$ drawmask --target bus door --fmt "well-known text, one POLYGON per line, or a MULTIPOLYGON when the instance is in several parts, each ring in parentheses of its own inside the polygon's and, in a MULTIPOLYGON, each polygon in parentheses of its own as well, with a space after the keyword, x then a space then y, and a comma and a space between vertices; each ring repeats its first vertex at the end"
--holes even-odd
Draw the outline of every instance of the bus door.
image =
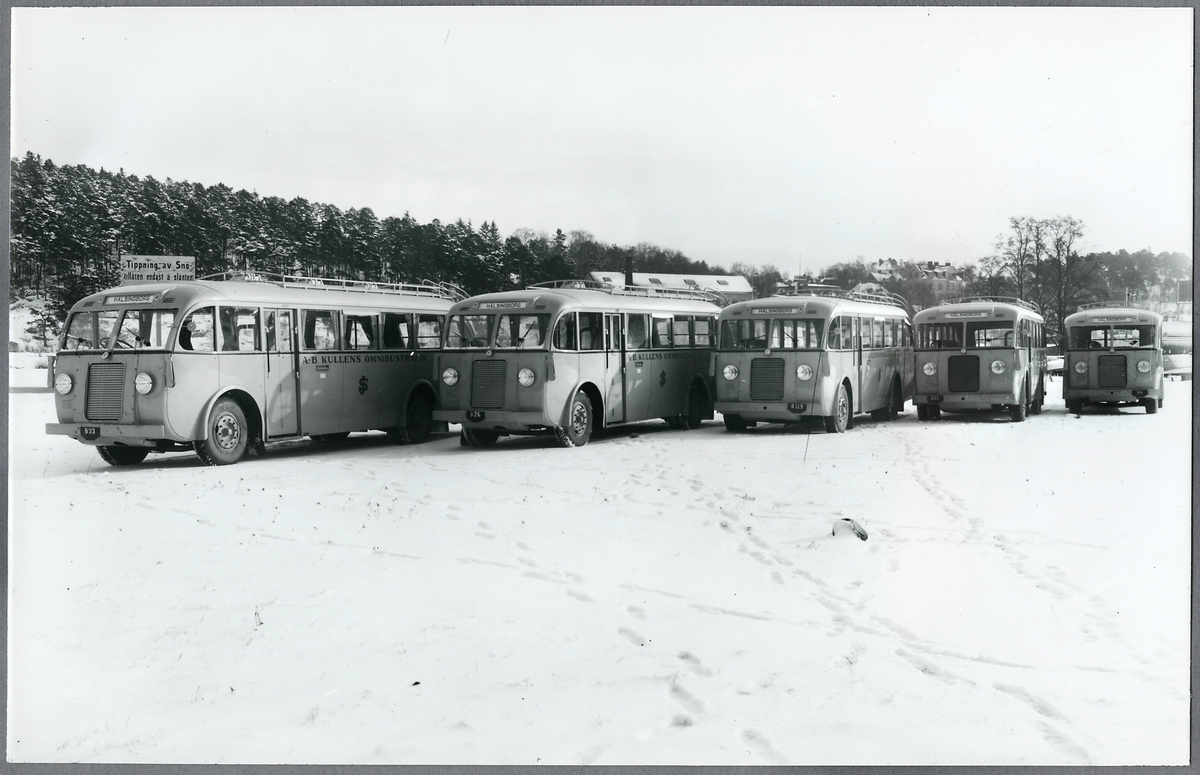
POLYGON ((850 371, 851 383, 853 392, 852 411, 863 411, 864 366, 861 325, 861 320, 857 315, 850 318, 852 325, 853 359, 854 363, 850 371))
POLYGON ((624 392, 625 398, 625 421, 640 421, 649 417, 651 387, 650 380, 654 362, 647 357, 653 353, 650 349, 650 314, 627 314, 625 327, 626 339, 624 392))
POLYGON ((338 351, 339 340, 336 311, 329 309, 305 309, 301 311, 299 380, 301 432, 307 435, 336 433, 342 430, 343 363, 338 351))
MULTIPOLYGON (((385 400, 382 366, 377 356, 380 343, 379 317, 376 313, 362 314, 346 312, 342 317, 342 338, 341 347, 345 352, 342 379, 342 430, 366 430, 380 426, 380 408, 385 400)), ((399 404, 403 397, 393 397, 392 404, 399 404)))
POLYGON ((604 318, 605 342, 605 391, 606 423, 619 423, 625 421, 625 394, 626 348, 621 314, 605 313, 604 318))
POLYGON ((295 338, 294 313, 287 309, 266 309, 266 316, 266 418, 268 438, 296 434, 298 430, 297 399, 297 373, 295 338))
POLYGON ((669 315, 651 315, 651 345, 655 352, 656 359, 647 363, 650 397, 648 417, 665 418, 684 411, 674 406, 673 398, 680 393, 680 378, 674 365, 672 347, 673 317, 669 315))

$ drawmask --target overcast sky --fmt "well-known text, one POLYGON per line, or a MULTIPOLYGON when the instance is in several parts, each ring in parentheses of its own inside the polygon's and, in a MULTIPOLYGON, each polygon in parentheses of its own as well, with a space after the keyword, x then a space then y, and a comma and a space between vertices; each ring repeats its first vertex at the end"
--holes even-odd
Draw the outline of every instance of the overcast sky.
POLYGON ((254 190, 261 194, 371 208, 381 218, 409 213, 416 219, 495 221, 502 233, 583 229, 613 244, 649 242, 728 267, 734 261, 810 270, 855 257, 969 262, 987 254, 1010 216, 1074 215, 1085 223, 1084 250, 1192 251, 1192 9, 1102 8, 306 7, 298 8, 13 8, 12 155, 31 151, 54 161, 254 190))

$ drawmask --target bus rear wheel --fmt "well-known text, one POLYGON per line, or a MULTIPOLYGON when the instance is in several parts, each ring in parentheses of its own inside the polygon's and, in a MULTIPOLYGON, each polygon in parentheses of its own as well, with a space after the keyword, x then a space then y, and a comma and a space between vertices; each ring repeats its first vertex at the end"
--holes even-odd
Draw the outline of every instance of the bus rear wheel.
POLYGON ((705 398, 702 390, 697 386, 693 386, 689 391, 687 407, 687 412, 684 418, 684 423, 681 429, 687 429, 694 430, 701 427, 704 409, 705 398))
POLYGON ((843 433, 850 428, 850 403, 845 384, 839 384, 834 400, 833 415, 824 418, 825 429, 827 433, 843 433))
POLYGON ((425 442, 430 438, 433 426, 432 407, 426 397, 419 395, 412 397, 408 405, 406 416, 406 426, 396 428, 393 437, 398 443, 407 444, 417 444, 425 442))
POLYGON ((231 398, 226 397, 218 400, 214 406, 208 422, 206 439, 194 441, 194 448, 201 461, 210 466, 234 464, 244 456, 249 440, 249 428, 243 411, 239 404, 231 398))
POLYGON ((150 451, 146 448, 134 447, 98 446, 97 451, 101 458, 111 465, 116 466, 134 465, 143 461, 150 451))
POLYGON ((494 445, 498 440, 500 434, 494 431, 482 430, 473 430, 463 428, 461 439, 464 446, 477 447, 489 447, 494 445))
POLYGON ((592 406, 590 400, 586 394, 581 391, 574 396, 569 409, 566 425, 555 429, 556 442, 563 447, 582 447, 589 441, 593 426, 592 406))

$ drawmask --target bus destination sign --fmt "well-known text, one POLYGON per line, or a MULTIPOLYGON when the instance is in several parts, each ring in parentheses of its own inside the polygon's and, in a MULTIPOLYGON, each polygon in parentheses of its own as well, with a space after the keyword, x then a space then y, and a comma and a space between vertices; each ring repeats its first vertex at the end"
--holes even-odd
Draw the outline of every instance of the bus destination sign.
POLYGON ((987 317, 989 313, 986 311, 973 311, 969 312, 946 312, 944 316, 947 318, 978 318, 987 317))
POLYGON ((158 298, 158 294, 128 294, 122 295, 105 296, 104 303, 113 305, 120 304, 144 304, 156 302, 158 298))
POLYGON ((121 260, 121 284, 162 283, 193 281, 195 277, 195 256, 150 256, 122 255, 121 260))
POLYGON ((510 302, 481 302, 478 308, 489 310, 518 309, 523 309, 528 307, 531 302, 525 301, 512 301, 510 302))

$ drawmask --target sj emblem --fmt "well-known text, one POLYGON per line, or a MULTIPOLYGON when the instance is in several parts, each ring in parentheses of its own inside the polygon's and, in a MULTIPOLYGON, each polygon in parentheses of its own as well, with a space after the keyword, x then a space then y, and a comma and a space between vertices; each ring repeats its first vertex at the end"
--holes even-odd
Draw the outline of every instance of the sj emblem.
POLYGON ((360 377, 358 385, 358 391, 360 395, 364 394, 368 389, 368 378, 364 375, 360 377))
POLYGON ((659 379, 660 387, 665 386, 666 382, 666 376, 665 371, 660 372, 660 381, 659 379))

